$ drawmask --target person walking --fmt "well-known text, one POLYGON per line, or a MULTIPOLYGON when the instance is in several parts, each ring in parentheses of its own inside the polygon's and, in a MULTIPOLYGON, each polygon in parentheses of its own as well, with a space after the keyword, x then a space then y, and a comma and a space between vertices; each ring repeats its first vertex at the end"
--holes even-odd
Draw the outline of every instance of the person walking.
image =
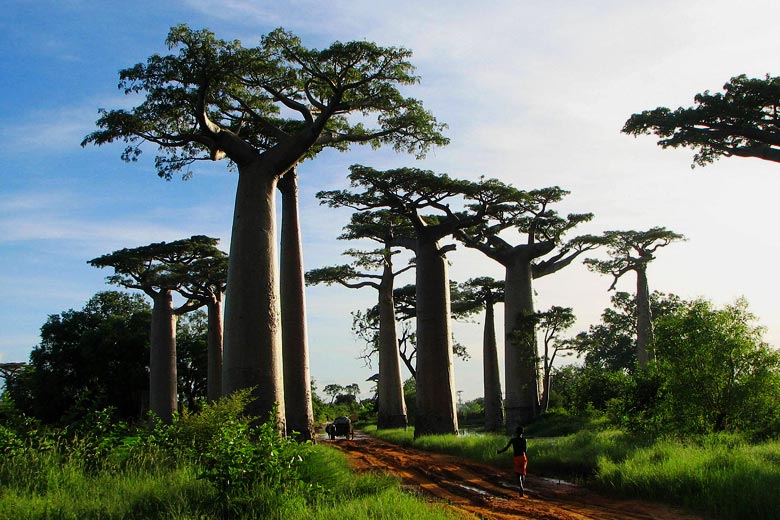
POLYGON ((496 452, 499 454, 505 452, 511 445, 513 448, 513 460, 514 470, 520 491, 520 496, 525 496, 524 487, 528 460, 526 452, 527 448, 527 442, 524 436, 524 427, 518 426, 516 430, 516 435, 509 440, 506 446, 496 452))

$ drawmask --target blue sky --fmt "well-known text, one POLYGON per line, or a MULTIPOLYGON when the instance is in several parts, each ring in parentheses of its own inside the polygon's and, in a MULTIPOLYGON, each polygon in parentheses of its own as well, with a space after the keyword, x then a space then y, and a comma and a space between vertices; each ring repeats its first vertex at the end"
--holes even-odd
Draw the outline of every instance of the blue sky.
MULTIPOLYGON (((352 245, 335 241, 349 214, 320 207, 313 196, 318 190, 344 188, 348 165, 358 163, 381 169, 413 165, 465 178, 496 177, 526 189, 558 184, 572 192, 559 211, 597 214, 581 233, 665 226, 690 238, 660 252, 648 275, 651 288, 691 298, 704 296, 721 305, 745 295, 775 345, 780 343, 780 304, 775 296, 780 280, 774 266, 780 247, 774 237, 780 176, 780 165, 748 159, 726 159, 706 168, 690 169, 692 151, 662 151, 649 136, 636 139, 620 134, 621 125, 632 113, 658 106, 690 105, 696 92, 719 89, 732 75, 780 75, 780 41, 766 23, 780 16, 780 4, 770 0, 722 1, 482 1, 221 1, 9 1, 0 20, 0 290, 0 362, 26 360, 48 315, 80 307, 97 291, 108 289, 103 280, 110 273, 89 267, 85 261, 116 249, 203 234, 219 237, 227 251, 236 178, 221 163, 199 166, 191 180, 167 182, 156 177, 150 153, 133 165, 120 161, 121 145, 82 149, 78 143, 93 130, 98 108, 126 107, 131 101, 117 90, 118 71, 166 50, 163 43, 169 28, 177 23, 214 30, 218 37, 251 44, 279 25, 299 35, 307 46, 322 48, 335 40, 365 39, 412 49, 422 83, 408 90, 449 126, 450 147, 433 151, 423 162, 388 150, 354 149, 346 154, 326 152, 301 167, 301 211, 307 269, 344 262, 339 253, 352 245)), ((318 286, 308 291, 311 370, 319 385, 359 383, 365 391, 372 371, 356 359, 361 347, 350 331, 350 311, 370 306, 373 293, 318 286)), ((592 324, 609 301, 609 281, 577 265, 536 284, 538 307, 572 306, 579 318, 572 334, 592 324)), ((456 388, 468 399, 481 395, 480 324, 470 323, 455 325, 456 338, 471 349, 472 361, 455 363, 456 388)), ((449 255, 453 280, 482 275, 503 276, 496 265, 462 248, 449 255)), ((628 280, 618 288, 633 290, 628 280)))

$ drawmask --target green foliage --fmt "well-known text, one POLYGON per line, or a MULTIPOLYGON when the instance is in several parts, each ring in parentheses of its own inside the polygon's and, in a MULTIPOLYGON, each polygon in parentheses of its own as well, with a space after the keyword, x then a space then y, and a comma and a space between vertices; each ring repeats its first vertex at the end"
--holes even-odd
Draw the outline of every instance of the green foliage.
POLYGON ((218 239, 200 235, 196 235, 189 238, 168 242, 160 242, 129 249, 125 248, 88 261, 91 266, 100 268, 112 267, 115 273, 107 278, 108 282, 116 285, 145 291, 176 290, 187 288, 194 292, 192 287, 200 284, 224 286, 227 270, 226 255, 216 247, 218 239))
POLYGON ((594 485, 609 492, 630 496, 639 496, 683 506, 706 513, 708 517, 725 519, 738 518, 774 519, 780 506, 776 490, 780 482, 777 462, 780 458, 780 444, 776 441, 750 445, 737 436, 719 434, 684 440, 664 440, 633 450, 623 458, 599 456, 597 476, 593 481, 594 485))
POLYGON ((601 237, 593 238, 593 242, 606 247, 610 258, 607 260, 587 259, 583 262, 593 271, 603 274, 610 274, 614 277, 610 290, 614 288, 617 281, 622 275, 630 271, 645 271, 648 263, 655 259, 655 253, 658 249, 666 246, 676 241, 685 240, 684 236, 662 227, 654 227, 646 231, 605 231, 601 237))
POLYGON ((70 310, 50 316, 41 329, 41 343, 31 351, 29 365, 7 380, 7 392, 18 411, 46 422, 65 424, 80 420, 92 410, 114 407, 122 419, 141 417, 144 394, 148 386, 148 376, 145 368, 148 364, 149 332, 151 317, 150 309, 141 296, 111 291, 96 293, 80 311, 70 310))
POLYGON ((122 158, 127 161, 137 161, 143 142, 158 144, 159 153, 155 161, 160 176, 170 178, 178 171, 189 177, 189 166, 197 160, 222 158, 226 154, 235 163, 243 162, 248 146, 260 153, 293 140, 305 146, 304 154, 311 157, 325 146, 345 150, 350 143, 370 144, 373 148, 384 144, 422 156, 430 146, 447 144, 441 132, 444 128, 415 99, 403 97, 398 88, 418 82, 409 59, 411 52, 403 48, 382 47, 366 41, 336 42, 324 50, 305 48, 297 36, 279 28, 264 36, 257 47, 245 47, 238 41, 221 40, 207 29, 197 31, 180 24, 170 30, 166 42, 175 53, 163 56, 153 55, 147 61, 121 71, 119 88, 127 94, 140 94, 144 100, 133 109, 101 111, 97 123, 99 130, 88 135, 82 143, 100 145, 117 141, 127 143, 122 158), (362 114, 361 122, 353 123, 348 115, 362 114))
POLYGON ((643 371, 632 371, 630 366, 620 366, 619 360, 627 358, 627 352, 618 355, 628 341, 634 308, 627 294, 617 293, 613 299, 616 310, 607 309, 602 317, 603 322, 578 336, 575 342, 586 355, 585 367, 567 367, 558 371, 557 379, 563 396, 563 407, 572 412, 589 408, 605 412, 614 424, 630 431, 662 433, 702 433, 724 431, 744 431, 763 436, 776 435, 780 430, 780 416, 776 404, 780 394, 780 354, 763 342, 761 328, 756 326, 744 299, 720 309, 705 300, 685 302, 676 297, 654 294, 653 308, 656 312, 654 344, 658 358, 643 371))
POLYGON ((654 134, 660 138, 658 144, 664 148, 686 147, 696 150, 692 165, 706 166, 723 156, 755 157, 776 162, 780 160, 777 143, 777 112, 780 107, 780 78, 768 76, 764 78, 748 78, 745 74, 733 78, 723 86, 724 92, 712 93, 705 91, 695 96, 695 106, 687 108, 680 107, 675 110, 662 107, 632 115, 626 122, 622 131, 630 135, 654 134))
POLYGON ((109 410, 94 413, 91 419, 65 433, 41 429, 35 421, 0 426, 0 518, 48 519, 54 517, 69 520, 88 518, 143 520, 148 518, 217 520, 227 518, 305 520, 314 518, 343 519, 346 511, 351 519, 444 519, 453 517, 440 508, 429 506, 402 492, 395 478, 384 476, 355 476, 350 472, 344 455, 327 448, 302 445, 281 437, 274 421, 257 426, 242 414, 251 394, 249 390, 204 407, 204 413, 186 415, 169 425, 156 420, 149 428, 132 429, 121 423, 111 423, 109 410), (85 454, 92 459, 86 464, 85 454))
MULTIPOLYGON (((627 371, 633 374, 635 367, 635 344, 637 311, 635 298, 627 292, 617 291, 611 298, 612 307, 604 310, 601 316, 601 322, 590 326, 588 330, 580 333, 570 341, 574 349, 584 358, 585 366, 591 368, 599 367, 612 371, 627 371)), ((654 291, 650 296, 650 306, 653 319, 657 320, 680 307, 684 302, 676 295, 654 291)))
POLYGON ((780 397, 780 354, 763 342, 761 328, 754 325, 755 317, 749 313, 745 299, 717 310, 709 301, 696 300, 660 320, 656 328, 656 345, 659 355, 658 369, 664 382, 664 391, 669 407, 668 422, 681 431, 704 432, 740 429, 749 430, 764 428, 769 424, 778 427, 777 401, 780 397))
MULTIPOLYGON (((210 440, 201 458, 202 470, 199 476, 212 484, 216 488, 219 498, 229 507, 231 502, 244 497, 248 491, 258 486, 279 490, 300 482, 297 471, 303 460, 305 446, 282 436, 277 425, 271 419, 258 427, 233 419, 222 425, 218 431, 210 440)), ((270 417, 277 417, 274 409, 270 417)))
POLYGON ((202 405, 201 401, 207 396, 207 366, 208 318, 205 312, 198 310, 184 315, 177 322, 176 352, 177 356, 177 388, 179 395, 179 401, 185 403, 188 410, 196 410, 202 405))

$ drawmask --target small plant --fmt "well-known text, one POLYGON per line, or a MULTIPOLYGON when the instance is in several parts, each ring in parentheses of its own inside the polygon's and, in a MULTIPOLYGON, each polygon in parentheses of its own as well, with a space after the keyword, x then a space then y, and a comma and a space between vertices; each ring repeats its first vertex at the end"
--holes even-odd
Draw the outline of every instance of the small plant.
POLYGON ((299 468, 307 447, 281 435, 279 427, 275 420, 277 408, 273 408, 268 421, 258 426, 251 425, 249 418, 240 416, 233 418, 222 424, 212 437, 200 460, 202 469, 199 478, 207 480, 215 487, 222 503, 227 508, 233 502, 239 500, 251 490, 257 487, 274 490, 280 490, 287 486, 300 484, 299 468))

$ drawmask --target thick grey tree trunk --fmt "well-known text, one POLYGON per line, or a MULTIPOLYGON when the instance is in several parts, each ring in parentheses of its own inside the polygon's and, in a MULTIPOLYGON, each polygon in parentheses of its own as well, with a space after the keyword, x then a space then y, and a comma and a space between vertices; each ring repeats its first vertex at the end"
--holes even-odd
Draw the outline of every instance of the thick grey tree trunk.
POLYGON ((534 312, 531 256, 526 254, 515 254, 511 261, 506 263, 505 294, 505 373, 506 397, 505 402, 507 434, 513 435, 517 426, 525 425, 535 416, 539 409, 538 355, 535 326, 531 318, 534 312))
POLYGON ((650 297, 646 272, 646 269, 637 269, 637 291, 636 296, 637 318, 637 341, 636 348, 639 367, 644 369, 653 358, 653 354, 651 348, 653 337, 652 319, 650 305, 650 297))
POLYGON ((439 248, 438 241, 422 239, 417 240, 416 257, 417 368, 416 394, 415 437, 428 434, 457 434, 458 428, 455 399, 450 322, 450 297, 446 258, 439 248))
POLYGON ((222 396, 222 369, 223 347, 223 328, 222 305, 222 294, 218 292, 215 295, 213 300, 207 304, 208 320, 207 357, 207 399, 209 403, 214 402, 222 396))
POLYGON ((177 410, 177 377, 176 354, 176 329, 177 317, 174 313, 172 290, 162 290, 153 294, 153 304, 150 343, 150 394, 149 398, 150 410, 164 422, 170 423, 177 410))
POLYGON ((298 204, 297 174, 294 167, 279 180, 279 188, 282 194, 282 210, 280 268, 282 342, 285 406, 288 433, 297 432, 299 440, 311 440, 314 436, 312 403, 311 398, 311 383, 306 324, 306 313, 304 275, 298 204))
POLYGON ((239 165, 239 171, 229 259, 225 308, 225 327, 223 367, 223 394, 228 395, 237 390, 255 387, 255 400, 248 406, 248 413, 266 421, 274 405, 278 403, 277 418, 280 429, 285 430, 285 408, 282 369, 280 315, 275 259, 276 254, 275 203, 277 179, 276 172, 258 160, 247 165, 239 165))
POLYGON ((483 369, 485 424, 485 430, 493 432, 501 430, 504 420, 502 398, 495 326, 494 305, 492 301, 487 301, 485 307, 485 316, 483 346, 483 369))
POLYGON ((379 358, 379 378, 377 390, 378 404, 378 428, 406 428, 408 424, 407 413, 403 390, 403 384, 401 376, 394 300, 393 296, 394 278, 390 253, 387 253, 378 293, 379 319, 379 338, 378 342, 379 358))

